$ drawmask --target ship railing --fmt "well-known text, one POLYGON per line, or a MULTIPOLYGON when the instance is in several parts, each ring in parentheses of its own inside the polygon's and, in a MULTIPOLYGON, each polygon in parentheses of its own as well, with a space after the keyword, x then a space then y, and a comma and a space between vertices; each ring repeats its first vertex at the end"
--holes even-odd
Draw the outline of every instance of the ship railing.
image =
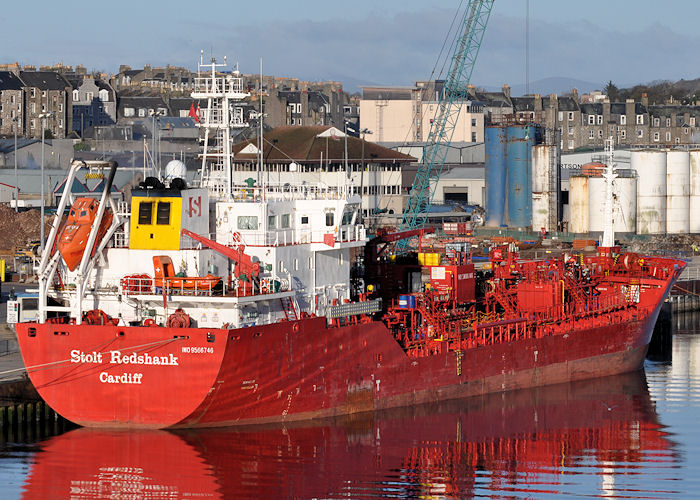
POLYGON ((223 295, 241 297, 245 297, 286 292, 291 290, 290 280, 275 275, 271 275, 250 281, 239 280, 230 276, 228 280, 223 280, 221 289, 217 286, 213 286, 211 282, 199 282, 195 279, 191 280, 192 284, 187 286, 183 282, 179 286, 166 280, 164 284, 158 283, 150 275, 128 275, 121 279, 121 294, 125 296, 138 295, 156 295, 191 296, 206 296, 223 295))
POLYGON ((252 234, 243 234, 242 237, 246 246, 271 246, 275 247, 301 244, 322 243, 332 246, 336 243, 344 243, 362 241, 366 241, 366 228, 362 225, 354 225, 352 226, 341 226, 336 232, 333 226, 327 231, 321 230, 291 229, 293 228, 284 229, 268 230, 266 233, 256 232, 252 234))
POLYGON ((285 183, 281 184, 268 184, 264 187, 256 186, 249 186, 246 184, 235 184, 232 188, 232 194, 235 201, 240 202, 260 202, 264 200, 279 200, 283 201, 292 200, 307 199, 316 200, 321 199, 336 200, 342 200, 346 199, 350 192, 348 188, 344 186, 330 186, 323 184, 300 184, 285 183))
POLYGON ((232 77, 230 76, 218 77, 199 77, 195 78, 194 91, 196 93, 214 93, 218 94, 225 93, 244 93, 243 78, 232 77))

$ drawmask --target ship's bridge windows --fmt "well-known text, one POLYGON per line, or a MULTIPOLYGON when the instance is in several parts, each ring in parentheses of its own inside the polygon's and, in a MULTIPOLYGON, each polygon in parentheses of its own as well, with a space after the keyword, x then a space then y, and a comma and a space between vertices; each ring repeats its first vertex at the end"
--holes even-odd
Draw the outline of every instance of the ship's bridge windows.
POLYGON ((237 221, 237 228, 240 230, 258 230, 258 216, 238 216, 237 221))
POLYGON ((349 225, 353 224, 356 217, 357 209, 358 211, 358 206, 353 204, 354 205, 347 205, 343 213, 341 225, 349 225))
POLYGON ((290 228, 290 214, 282 214, 280 217, 280 227, 281 229, 285 229, 290 228))
POLYGON ((276 229, 277 225, 277 216, 275 215, 269 215, 268 218, 268 229, 276 229))
POLYGON ((171 202, 158 202, 157 207, 156 220, 156 224, 161 225, 170 225, 170 220, 171 202))
POLYGON ((139 204, 138 221, 139 225, 146 224, 152 224, 153 202, 142 202, 139 204))
POLYGON ((325 215, 325 226, 330 227, 334 226, 334 212, 332 211, 327 211, 325 215))

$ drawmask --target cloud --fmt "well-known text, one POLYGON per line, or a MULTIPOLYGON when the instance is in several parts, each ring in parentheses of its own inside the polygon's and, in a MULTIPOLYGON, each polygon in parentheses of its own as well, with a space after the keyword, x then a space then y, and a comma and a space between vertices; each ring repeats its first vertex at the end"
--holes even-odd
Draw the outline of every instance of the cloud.
MULTIPOLYGON (((241 71, 252 74, 258 72, 260 56, 264 58, 264 73, 310 80, 338 80, 366 84, 411 85, 415 81, 429 78, 454 16, 454 10, 431 7, 419 12, 379 11, 364 15, 356 13, 346 19, 331 15, 326 20, 271 20, 261 25, 253 21, 223 19, 216 23, 181 18, 146 29, 141 25, 131 26, 125 21, 118 32, 104 33, 105 25, 88 23, 72 35, 57 37, 53 33, 39 30, 33 37, 7 35, 0 51, 0 59, 37 64, 48 64, 56 61, 113 71, 122 63, 136 67, 171 64, 195 68, 201 49, 220 58, 228 54, 230 62, 239 61, 241 71)), ((700 56, 696 49, 700 44, 700 36, 695 32, 681 33, 659 23, 636 29, 627 25, 624 32, 585 21, 555 22, 531 20, 530 81, 556 76, 603 82, 610 80, 623 85, 662 79, 695 78, 700 56)), ((493 12, 472 78, 478 86, 516 85, 525 81, 524 19, 493 12)))

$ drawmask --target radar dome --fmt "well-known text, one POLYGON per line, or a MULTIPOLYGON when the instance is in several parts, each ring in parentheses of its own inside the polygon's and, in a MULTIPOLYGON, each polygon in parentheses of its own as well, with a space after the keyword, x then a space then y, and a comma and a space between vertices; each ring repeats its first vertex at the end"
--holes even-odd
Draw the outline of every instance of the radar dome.
POLYGON ((165 168, 165 181, 171 181, 176 178, 186 179, 186 166, 182 161, 178 160, 172 160, 168 162, 165 168))

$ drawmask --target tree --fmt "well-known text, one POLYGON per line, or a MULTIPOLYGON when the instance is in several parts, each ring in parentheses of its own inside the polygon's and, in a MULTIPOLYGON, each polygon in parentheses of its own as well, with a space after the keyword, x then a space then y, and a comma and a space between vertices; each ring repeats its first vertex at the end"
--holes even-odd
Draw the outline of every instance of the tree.
POLYGON ((618 88, 611 80, 608 81, 603 90, 606 96, 607 95, 610 102, 616 102, 619 98, 620 93, 618 88))

